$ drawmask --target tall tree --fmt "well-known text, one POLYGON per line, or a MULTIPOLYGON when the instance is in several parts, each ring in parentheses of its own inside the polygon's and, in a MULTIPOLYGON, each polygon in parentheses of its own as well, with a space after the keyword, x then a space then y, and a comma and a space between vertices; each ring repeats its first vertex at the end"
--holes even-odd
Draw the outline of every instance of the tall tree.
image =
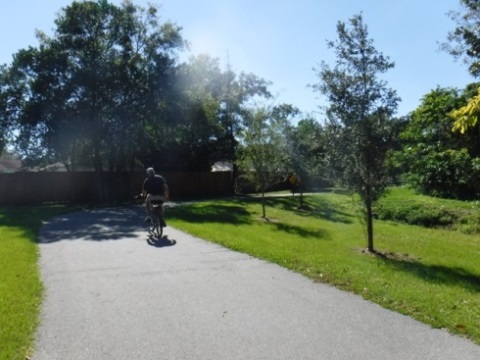
POLYGON ((204 54, 189 58, 188 62, 182 64, 177 68, 176 87, 178 95, 176 116, 177 118, 176 125, 179 149, 182 153, 178 155, 183 159, 182 163, 190 170, 209 170, 214 161, 214 155, 217 141, 222 132, 222 128, 217 116, 219 111, 222 92, 221 86, 222 80, 222 72, 219 65, 219 60, 204 54))
POLYGON ((420 105, 411 113, 404 129, 401 134, 402 149, 395 152, 394 161, 405 172, 407 181, 423 194, 440 197, 465 199, 470 198, 478 193, 478 180, 479 175, 476 164, 480 149, 480 126, 468 128, 463 135, 452 131, 453 120, 451 116, 464 108, 466 103, 470 103, 476 84, 470 84, 463 91, 450 88, 437 88, 429 92, 423 97, 420 105))
POLYGON ((61 11, 55 22, 56 30, 52 39, 39 32, 40 47, 19 51, 14 57, 14 61, 9 70, 9 80, 4 84, 9 90, 16 109, 10 113, 20 132, 17 144, 26 156, 35 151, 37 156, 73 163, 73 159, 88 155, 99 179, 99 191, 103 193, 103 173, 106 167, 112 170, 124 170, 135 162, 138 150, 149 141, 163 139, 158 134, 166 113, 170 74, 175 64, 175 51, 184 44, 178 27, 170 23, 159 24, 156 6, 149 6, 147 10, 134 5, 129 1, 124 1, 121 6, 112 5, 106 0, 74 2, 61 11))
POLYGON ((333 49, 336 55, 336 66, 332 69, 324 61, 317 72, 320 79, 319 83, 313 86, 315 90, 319 91, 326 96, 329 104, 325 109, 332 130, 328 152, 334 153, 330 158, 336 161, 335 166, 341 165, 342 175, 336 179, 360 195, 363 204, 367 228, 367 249, 374 252, 373 231, 373 217, 372 204, 385 192, 388 180, 385 163, 393 133, 391 117, 396 110, 399 99, 394 90, 388 88, 386 83, 377 76, 393 68, 394 64, 374 47, 373 40, 368 37, 368 31, 361 14, 351 18, 348 24, 338 21, 337 28, 338 40, 328 42, 329 47, 333 49))
POLYGON ((175 132, 171 139, 175 138, 175 144, 171 147, 179 149, 175 155, 190 169, 204 170, 210 167, 215 161, 228 161, 235 164, 238 145, 243 130, 248 125, 246 119, 250 113, 249 107, 253 98, 269 98, 268 82, 252 74, 241 73, 237 75, 229 67, 223 72, 219 66, 219 60, 203 54, 192 58, 177 67, 175 80, 176 96, 173 102, 175 106, 175 112, 171 114, 170 118, 175 120, 175 132))
POLYGON ((237 165, 237 159, 239 139, 243 130, 249 126, 247 121, 249 118, 252 104, 251 100, 255 98, 269 99, 271 95, 268 89, 269 82, 251 73, 242 73, 238 76, 228 67, 222 76, 220 106, 217 114, 222 131, 217 141, 217 152, 215 155, 216 160, 221 160, 233 162, 232 190, 236 191, 236 182, 238 170, 237 165))
POLYGON ((11 121, 12 116, 11 112, 14 111, 15 106, 12 106, 12 102, 13 94, 12 95, 11 90, 7 85, 9 81, 8 78, 9 75, 7 70, 6 65, 1 65, 0 68, 0 157, 6 149, 8 143, 10 139, 11 121))
POLYGON ((480 33, 479 29, 480 23, 480 2, 476 0, 460 0, 460 4, 464 7, 462 11, 451 11, 449 14, 452 20, 456 22, 456 28, 448 34, 447 42, 441 44, 441 48, 451 54, 457 59, 461 59, 467 64, 470 74, 477 78, 480 74, 480 33))

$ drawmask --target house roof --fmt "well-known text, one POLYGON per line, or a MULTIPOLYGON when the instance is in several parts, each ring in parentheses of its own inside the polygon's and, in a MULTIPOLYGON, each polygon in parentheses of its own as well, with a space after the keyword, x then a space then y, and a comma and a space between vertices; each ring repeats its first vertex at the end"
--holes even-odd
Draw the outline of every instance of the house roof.
POLYGON ((231 162, 225 161, 218 161, 211 167, 211 171, 214 172, 224 172, 233 171, 233 165, 231 162))

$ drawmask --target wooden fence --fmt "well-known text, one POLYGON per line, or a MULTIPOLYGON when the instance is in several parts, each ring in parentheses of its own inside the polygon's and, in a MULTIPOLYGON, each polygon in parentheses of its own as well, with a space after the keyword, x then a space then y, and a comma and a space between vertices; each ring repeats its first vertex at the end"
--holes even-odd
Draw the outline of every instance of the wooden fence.
MULTIPOLYGON (((36 204, 46 202, 96 202, 102 200, 102 196, 98 186, 99 182, 97 176, 94 172, 22 172, 18 173, 0 173, 0 205, 36 204)), ((172 200, 184 198, 228 195, 232 193, 231 188, 231 172, 162 172, 162 176, 167 180, 172 200)), ((103 178, 104 188, 103 197, 111 201, 121 201, 132 199, 134 195, 139 194, 146 175, 142 170, 141 172, 105 173, 103 178)))

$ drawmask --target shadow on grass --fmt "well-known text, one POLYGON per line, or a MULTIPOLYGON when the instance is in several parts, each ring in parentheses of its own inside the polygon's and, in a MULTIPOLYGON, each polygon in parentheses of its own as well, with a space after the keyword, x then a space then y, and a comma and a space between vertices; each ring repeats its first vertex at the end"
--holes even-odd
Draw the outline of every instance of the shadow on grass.
POLYGON ((57 216, 66 216, 68 213, 82 209, 81 207, 71 206, 66 206, 59 204, 41 204, 43 205, 21 206, 15 206, 5 207, 0 209, 0 224, 11 228, 15 228, 21 231, 23 236, 33 242, 37 242, 37 236, 39 231, 45 223, 47 221, 57 216))
POLYGON ((19 206, 17 207, 7 207, 1 209, 0 218, 0 223, 5 226, 18 228, 23 230, 26 235, 34 235, 47 219, 61 213, 59 209, 57 213, 53 207, 43 206, 19 206))
MULTIPOLYGON (((247 225, 257 221, 255 215, 245 208, 246 203, 254 204, 261 208, 261 199, 250 197, 243 197, 229 200, 230 205, 218 204, 197 204, 194 206, 184 206, 168 209, 168 218, 173 219, 180 219, 192 223, 217 223, 224 224, 247 225)), ((321 229, 313 230, 291 224, 277 222, 268 219, 268 209, 266 219, 259 218, 258 221, 262 221, 278 230, 287 234, 294 234, 303 237, 312 237, 321 239, 330 240, 329 234, 325 231, 321 229)), ((280 207, 279 203, 284 203, 277 198, 268 200, 275 200, 267 206, 275 207, 280 207)), ((289 210, 285 205, 285 209, 289 210)))
POLYGON ((398 259, 393 258, 380 253, 375 254, 384 261, 386 265, 398 270, 410 273, 426 281, 436 284, 443 284, 451 286, 458 286, 472 292, 480 292, 480 276, 471 273, 462 268, 458 267, 452 268, 440 265, 429 265, 423 264, 417 261, 398 259))
POLYGON ((195 206, 183 206, 176 208, 168 209, 168 218, 173 219, 180 219, 192 223, 223 223, 236 224, 238 225, 251 223, 251 214, 243 206, 232 204, 234 205, 211 204, 206 205, 202 204, 195 206))
POLYGON ((321 240, 331 240, 330 234, 326 231, 322 229, 314 230, 309 230, 302 227, 289 224, 280 223, 276 223, 272 222, 271 225, 276 227, 280 231, 284 232, 288 234, 292 234, 297 235, 303 238, 313 238, 321 240))
POLYGON ((303 206, 300 206, 300 201, 299 196, 294 197, 292 196, 287 196, 285 197, 273 197, 267 199, 267 205, 275 208, 276 207, 286 211, 290 211, 300 216, 322 219, 333 222, 349 224, 353 222, 352 215, 339 210, 337 206, 325 199, 319 198, 312 199, 307 196, 304 196, 303 206))

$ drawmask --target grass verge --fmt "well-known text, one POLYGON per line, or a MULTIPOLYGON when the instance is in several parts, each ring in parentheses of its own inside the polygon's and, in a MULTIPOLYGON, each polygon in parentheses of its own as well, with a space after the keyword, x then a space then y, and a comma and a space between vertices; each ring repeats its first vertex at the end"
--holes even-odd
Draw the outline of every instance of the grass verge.
POLYGON ((406 187, 397 187, 391 189, 387 196, 379 200, 375 207, 374 211, 378 219, 389 220, 427 227, 436 228, 446 228, 459 231, 470 234, 480 234, 480 201, 465 201, 437 198, 421 195, 417 195, 410 189, 406 187))
POLYGON ((0 325, 0 360, 24 359, 31 350, 34 339, 35 330, 38 324, 39 308, 42 298, 43 290, 38 267, 38 248, 36 242, 39 229, 46 220, 52 217, 69 211, 68 207, 61 205, 47 205, 35 207, 24 207, 0 208, 0 325))
MULTIPOLYGON (((168 210, 167 218, 171 225, 203 238, 241 252, 276 263, 300 273, 316 281, 327 283, 344 290, 353 292, 384 307, 410 316, 436 328, 444 328, 453 333, 464 335, 480 345, 480 238, 458 231, 429 228, 385 221, 374 221, 376 255, 364 252, 365 238, 364 227, 356 216, 351 197, 332 193, 305 196, 305 207, 298 209, 298 197, 277 197, 268 199, 267 220, 261 218, 260 199, 235 199, 207 201, 168 210)), ((412 199, 416 196, 407 194, 412 199)))

